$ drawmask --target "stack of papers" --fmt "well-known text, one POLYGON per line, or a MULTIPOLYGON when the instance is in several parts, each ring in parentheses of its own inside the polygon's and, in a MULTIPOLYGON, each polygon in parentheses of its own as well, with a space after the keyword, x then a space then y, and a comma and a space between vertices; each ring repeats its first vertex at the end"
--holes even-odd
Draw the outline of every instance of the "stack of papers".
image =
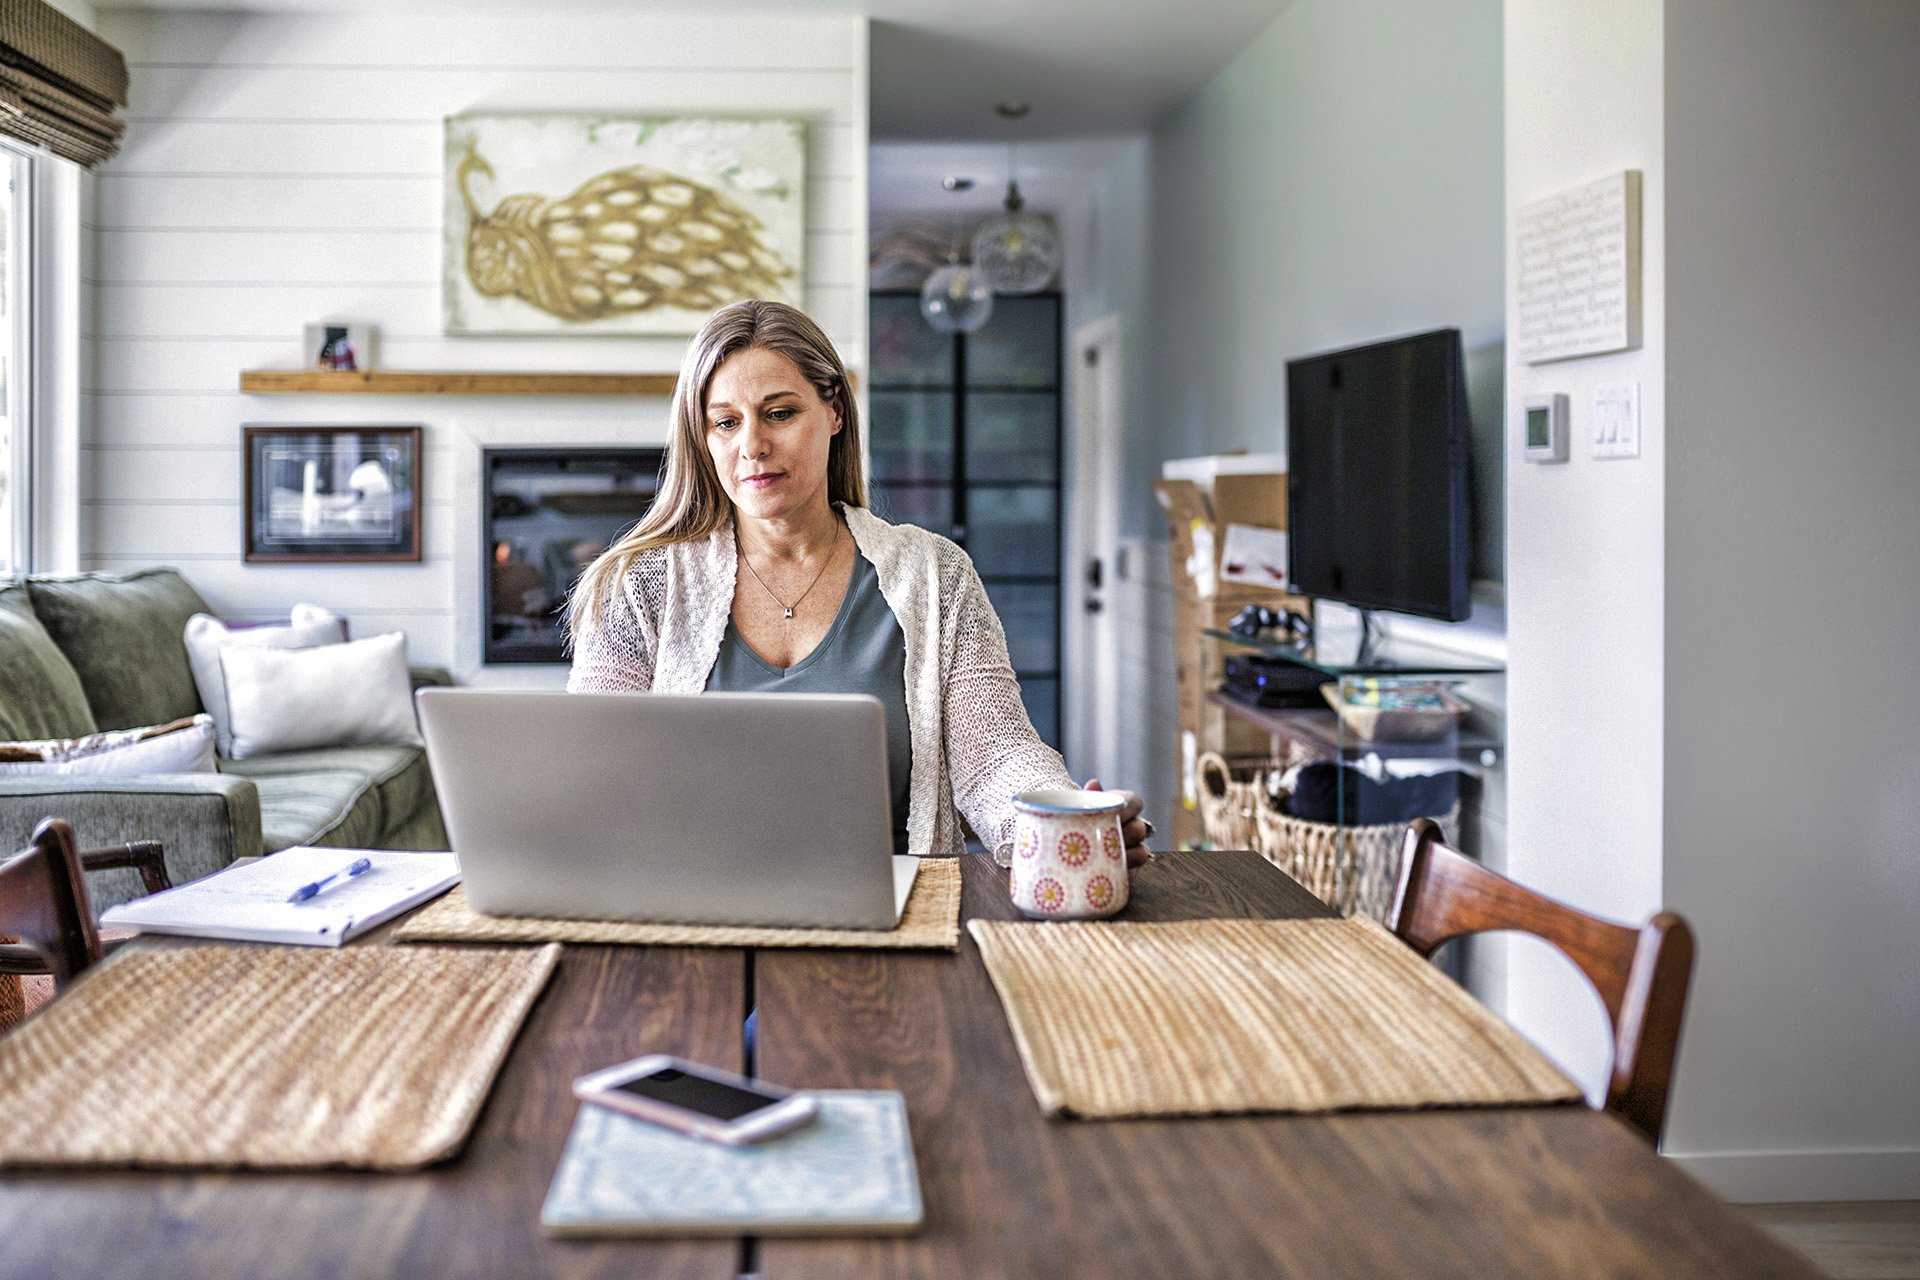
POLYGON ((297 846, 164 892, 108 909, 101 917, 102 927, 212 938, 335 947, 446 890, 459 881, 458 863, 453 853, 345 849, 297 846), (327 886, 302 902, 289 902, 296 890, 325 881, 327 886), (363 858, 371 864, 365 873, 342 875, 363 858))

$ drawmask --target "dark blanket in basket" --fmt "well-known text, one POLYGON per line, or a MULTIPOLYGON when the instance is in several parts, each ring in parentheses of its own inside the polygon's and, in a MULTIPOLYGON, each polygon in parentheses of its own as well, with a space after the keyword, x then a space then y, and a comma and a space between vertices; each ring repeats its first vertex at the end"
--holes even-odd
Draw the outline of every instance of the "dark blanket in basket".
POLYGON ((1311 821, 1349 825, 1374 825, 1409 822, 1418 817, 1444 815, 1459 800, 1460 774, 1452 770, 1432 774, 1376 780, 1358 768, 1329 761, 1318 761, 1302 765, 1293 773, 1291 794, 1285 808, 1292 816, 1311 821))

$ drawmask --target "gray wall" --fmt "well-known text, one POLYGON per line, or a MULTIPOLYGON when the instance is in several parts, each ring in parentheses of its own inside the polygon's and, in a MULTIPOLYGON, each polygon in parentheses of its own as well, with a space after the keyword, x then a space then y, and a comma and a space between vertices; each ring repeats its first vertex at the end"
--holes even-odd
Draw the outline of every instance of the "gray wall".
MULTIPOLYGON (((1449 325, 1462 328, 1470 353, 1497 346, 1502 338, 1501 5, 1495 0, 1434 5, 1403 0, 1296 0, 1235 59, 1155 128, 1151 147, 1150 436, 1129 465, 1125 531, 1159 533, 1149 482, 1163 459, 1243 448, 1263 452, 1284 450, 1285 362, 1318 350, 1449 325)), ((1476 417, 1499 423, 1498 377, 1476 379, 1476 417)), ((1476 358, 1476 369, 1496 368, 1498 355, 1476 358)))
POLYGON ((1665 883, 1667 900, 1693 918, 1700 954, 1668 1146, 1725 1192, 1745 1198, 1920 1197, 1920 664, 1914 657, 1920 504, 1920 6, 1905 1, 1671 0, 1666 7, 1668 314, 1665 883))
MULTIPOLYGON (((1242 449, 1276 453, 1284 448, 1285 360, 1310 352, 1427 328, 1459 326, 1468 347, 1474 413, 1496 440, 1501 420, 1503 311, 1501 6, 1498 0, 1468 0, 1443 6, 1411 0, 1295 0, 1245 50, 1155 127, 1142 166, 1117 165, 1095 196, 1095 222, 1130 240, 1136 232, 1124 202, 1144 197, 1147 210, 1143 280, 1118 256, 1089 264, 1112 274, 1087 280, 1124 312, 1128 393, 1121 526, 1129 574, 1108 597, 1121 640, 1120 704, 1148 712, 1129 744, 1129 776, 1157 815, 1173 804, 1175 720, 1170 580, 1164 524, 1150 487, 1164 459, 1242 449)), ((1478 450, 1479 478, 1490 481, 1500 459, 1497 445, 1478 450)), ((1482 827, 1483 846, 1498 834, 1482 827)))

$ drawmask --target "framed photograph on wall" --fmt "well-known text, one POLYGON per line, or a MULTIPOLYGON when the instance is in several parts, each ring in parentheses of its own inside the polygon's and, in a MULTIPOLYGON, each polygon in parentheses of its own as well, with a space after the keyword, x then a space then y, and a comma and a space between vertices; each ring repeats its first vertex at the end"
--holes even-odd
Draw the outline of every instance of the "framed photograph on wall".
POLYGON ((335 426, 246 424, 243 428, 244 486, 244 560, 251 563, 417 562, 421 560, 421 427, 401 425, 335 426))

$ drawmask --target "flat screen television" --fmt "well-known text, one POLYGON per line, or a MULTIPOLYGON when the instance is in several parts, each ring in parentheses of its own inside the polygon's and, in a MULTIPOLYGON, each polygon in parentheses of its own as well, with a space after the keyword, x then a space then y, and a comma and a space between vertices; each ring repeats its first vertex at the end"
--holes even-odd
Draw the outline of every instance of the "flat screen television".
POLYGON ((1370 610, 1387 610, 1458 622, 1469 613, 1468 414, 1461 334, 1450 328, 1292 360, 1288 365, 1288 476, 1289 574, 1293 591, 1370 610))

